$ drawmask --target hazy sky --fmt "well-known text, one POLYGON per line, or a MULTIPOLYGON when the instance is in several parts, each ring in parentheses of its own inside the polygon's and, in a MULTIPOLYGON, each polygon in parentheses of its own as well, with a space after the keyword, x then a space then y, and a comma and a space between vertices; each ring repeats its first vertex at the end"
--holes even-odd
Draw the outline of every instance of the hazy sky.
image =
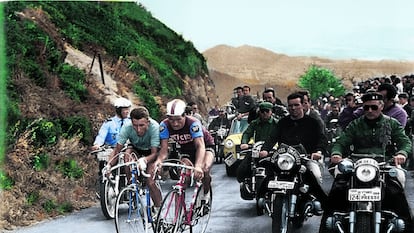
POLYGON ((313 55, 337 58, 390 59, 398 60, 403 59, 414 60, 414 21, 413 17, 414 1, 408 0, 265 0, 139 0, 154 16, 186 39, 191 41, 200 52, 220 44, 225 44, 233 46, 248 45, 266 48, 275 52, 291 55, 313 55))

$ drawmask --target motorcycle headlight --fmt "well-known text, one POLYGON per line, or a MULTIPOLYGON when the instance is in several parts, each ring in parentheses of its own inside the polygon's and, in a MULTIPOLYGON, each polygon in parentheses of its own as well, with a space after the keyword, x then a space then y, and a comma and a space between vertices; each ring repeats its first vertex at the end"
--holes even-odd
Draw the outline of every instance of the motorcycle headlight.
POLYGON ((356 176, 360 181, 364 182, 368 182, 373 180, 376 176, 379 169, 378 164, 374 159, 370 158, 362 158, 364 159, 359 159, 359 160, 355 162, 356 171, 355 172, 356 176))
POLYGON ((368 182, 373 180, 376 176, 376 171, 377 171, 375 167, 371 165, 362 165, 356 168, 356 176, 360 181, 364 182, 368 182))
POLYGON ((228 149, 230 149, 234 147, 234 142, 231 140, 226 140, 224 144, 224 146, 228 149))
POLYGON ((295 163, 295 157, 287 153, 283 153, 285 154, 279 154, 278 158, 277 159, 277 166, 283 171, 291 170, 295 163))

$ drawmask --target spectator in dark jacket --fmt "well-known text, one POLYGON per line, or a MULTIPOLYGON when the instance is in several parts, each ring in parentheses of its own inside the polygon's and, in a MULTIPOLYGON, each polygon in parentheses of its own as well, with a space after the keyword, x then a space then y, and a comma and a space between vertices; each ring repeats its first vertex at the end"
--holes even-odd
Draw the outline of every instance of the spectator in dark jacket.
POLYGON ((356 109, 357 107, 355 103, 355 97, 353 93, 351 92, 350 92, 345 95, 345 108, 340 112, 338 120, 338 123, 342 130, 346 128, 346 127, 354 118, 353 113, 356 109))

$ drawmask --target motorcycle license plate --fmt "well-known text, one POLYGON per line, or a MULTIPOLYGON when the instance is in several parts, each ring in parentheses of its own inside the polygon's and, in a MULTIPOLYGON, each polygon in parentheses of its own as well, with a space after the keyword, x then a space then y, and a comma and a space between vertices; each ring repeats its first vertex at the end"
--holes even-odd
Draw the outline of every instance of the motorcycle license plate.
POLYGON ((268 184, 268 188, 279 189, 281 189, 290 190, 294 188, 294 184, 295 184, 294 182, 280 181, 271 180, 268 184))
POLYGON ((364 189, 350 189, 348 193, 348 200, 351 201, 380 201, 381 199, 381 189, 377 187, 378 188, 364 189))
POLYGON ((237 161, 237 158, 234 157, 233 154, 230 154, 225 160, 226 165, 230 167, 231 166, 237 161))

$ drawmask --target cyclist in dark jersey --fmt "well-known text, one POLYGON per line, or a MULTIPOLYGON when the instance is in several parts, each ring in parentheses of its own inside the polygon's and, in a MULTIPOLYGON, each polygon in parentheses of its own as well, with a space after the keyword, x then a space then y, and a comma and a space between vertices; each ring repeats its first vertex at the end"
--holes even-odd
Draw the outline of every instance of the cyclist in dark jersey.
POLYGON ((202 180, 204 187, 205 194, 209 193, 211 182, 211 177, 210 173, 211 167, 214 161, 214 139, 206 129, 202 126, 200 121, 193 117, 187 116, 185 112, 186 104, 183 100, 175 99, 167 103, 167 118, 160 123, 160 150, 156 165, 160 163, 168 157, 168 142, 170 138, 176 141, 181 147, 181 154, 187 154, 189 158, 180 158, 186 164, 195 166, 194 175, 196 179, 202 180))

